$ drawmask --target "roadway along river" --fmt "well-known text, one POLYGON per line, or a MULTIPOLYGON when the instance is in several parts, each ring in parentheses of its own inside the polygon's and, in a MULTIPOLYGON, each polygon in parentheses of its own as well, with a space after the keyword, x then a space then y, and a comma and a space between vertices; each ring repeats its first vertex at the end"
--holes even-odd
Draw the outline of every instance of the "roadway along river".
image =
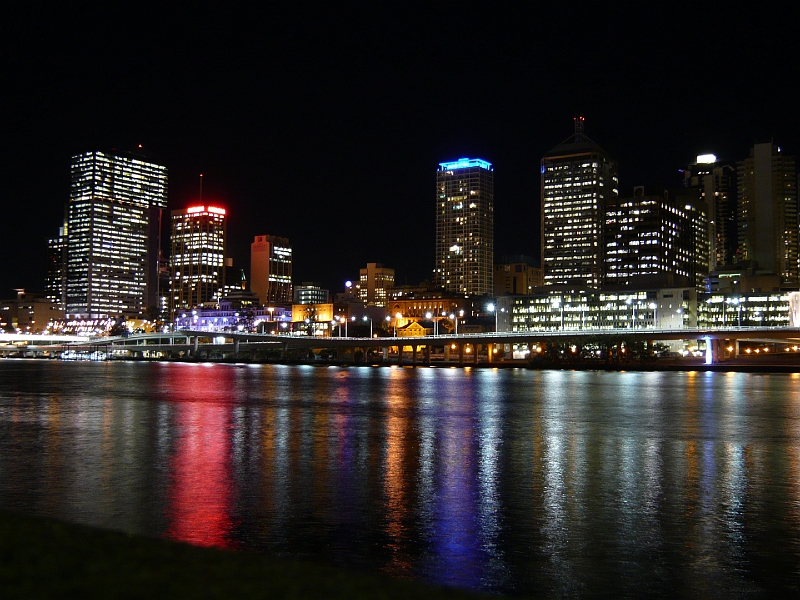
POLYGON ((581 595, 732 598, 794 595, 800 588, 800 374, 584 372, 435 368, 344 368, 303 366, 148 363, 76 363, 9 359, 0 361, 0 505, 7 509, 203 545, 247 549, 488 591, 556 597, 581 595))

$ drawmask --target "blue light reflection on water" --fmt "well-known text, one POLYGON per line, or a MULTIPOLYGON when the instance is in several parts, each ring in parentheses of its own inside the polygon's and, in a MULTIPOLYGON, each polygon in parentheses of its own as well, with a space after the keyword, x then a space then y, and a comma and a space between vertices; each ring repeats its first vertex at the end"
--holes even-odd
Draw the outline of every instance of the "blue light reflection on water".
POLYGON ((796 590, 800 573, 800 375, 542 371, 474 369, 350 369, 310 367, 161 364, 84 364, 37 361, 2 361, 0 371, 0 502, 7 508, 151 535, 165 535, 199 544, 253 549, 470 588, 558 597, 588 594, 738 597, 796 590))

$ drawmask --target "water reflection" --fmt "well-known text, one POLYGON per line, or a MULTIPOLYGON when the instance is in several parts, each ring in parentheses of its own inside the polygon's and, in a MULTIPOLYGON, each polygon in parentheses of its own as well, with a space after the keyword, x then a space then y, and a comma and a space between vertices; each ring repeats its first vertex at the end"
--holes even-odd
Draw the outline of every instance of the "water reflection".
POLYGON ((552 372, 458 369, 351 369, 302 367, 156 364, 88 365, 38 361, 0 362, 0 503, 9 508, 220 547, 240 547, 478 589, 556 597, 585 595, 742 597, 786 593, 800 584, 800 382, 798 375, 552 372))
POLYGON ((170 464, 170 486, 167 494, 168 504, 166 509, 168 524, 166 535, 174 539, 198 545, 228 548, 237 545, 231 537, 233 496, 235 492, 231 477, 232 457, 231 447, 238 439, 240 447, 243 429, 231 427, 231 418, 241 408, 224 405, 230 401, 231 370, 216 371, 201 367, 190 369, 167 370, 164 376, 166 385, 171 391, 171 402, 175 404, 174 413, 175 442, 170 464))

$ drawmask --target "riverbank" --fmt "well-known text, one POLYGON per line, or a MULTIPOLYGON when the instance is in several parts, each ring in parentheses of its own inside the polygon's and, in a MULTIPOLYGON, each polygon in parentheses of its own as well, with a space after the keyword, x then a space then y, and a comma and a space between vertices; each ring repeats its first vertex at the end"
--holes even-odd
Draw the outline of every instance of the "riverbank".
POLYGON ((452 600, 486 598, 491 596, 376 575, 350 572, 312 563, 284 560, 256 553, 202 548, 167 540, 146 538, 51 520, 4 512, 0 512, 0 590, 4 599, 73 598, 165 598, 176 599, 217 598, 368 599, 395 599, 420 597, 452 600))

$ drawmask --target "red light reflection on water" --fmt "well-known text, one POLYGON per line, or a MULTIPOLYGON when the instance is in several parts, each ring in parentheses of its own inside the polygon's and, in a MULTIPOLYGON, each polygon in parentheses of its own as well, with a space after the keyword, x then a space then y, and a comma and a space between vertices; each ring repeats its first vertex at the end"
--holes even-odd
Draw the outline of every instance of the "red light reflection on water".
POLYGON ((170 467, 169 507, 167 516, 170 523, 165 537, 197 545, 230 548, 237 546, 230 536, 233 523, 231 512, 233 501, 231 470, 230 427, 230 406, 218 402, 231 394, 230 369, 198 367, 194 368, 168 370, 170 378, 180 380, 170 382, 171 394, 170 401, 175 402, 174 425, 177 437, 170 467))

